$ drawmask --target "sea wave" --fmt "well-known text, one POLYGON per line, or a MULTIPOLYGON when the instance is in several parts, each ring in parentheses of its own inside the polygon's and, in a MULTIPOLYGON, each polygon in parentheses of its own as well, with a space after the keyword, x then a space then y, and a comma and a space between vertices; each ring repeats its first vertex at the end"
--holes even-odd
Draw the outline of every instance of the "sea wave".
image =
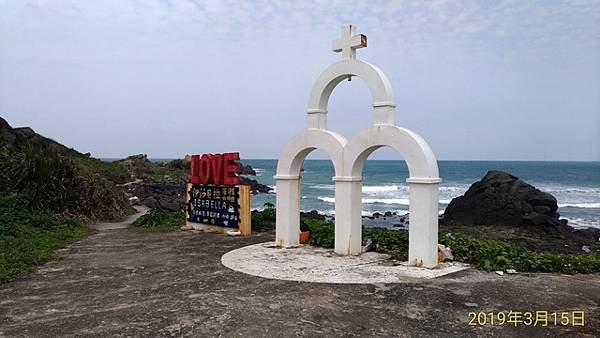
POLYGON ((364 186, 362 187, 362 191, 368 193, 386 192, 402 190, 402 188, 406 188, 405 186, 391 185, 386 185, 382 186, 364 186))
MULTIPOLYGON (((408 199, 396 198, 363 198, 362 201, 363 204, 390 204, 409 205, 409 201, 408 199)), ((335 198, 333 197, 325 197, 319 196, 318 199, 325 202, 330 203, 335 203, 335 198)))
POLYGON ((585 219, 577 218, 568 218, 568 225, 572 227, 577 229, 588 228, 600 228, 600 221, 594 221, 585 219))
MULTIPOLYGON (((409 198, 363 198, 362 201, 363 204, 377 204, 404 205, 409 206, 409 198)), ((335 197, 327 197, 319 196, 318 199, 327 203, 335 203, 335 197)), ((439 204, 449 204, 451 200, 439 200, 439 204)))
MULTIPOLYGON (((391 192, 393 191, 404 190, 408 187, 404 186, 398 185, 383 185, 381 186, 363 186, 362 191, 366 193, 391 192)), ((309 187, 315 189, 328 190, 335 190, 335 186, 330 184, 316 184, 309 187)))
POLYGON ((335 188, 335 186, 330 184, 316 184, 318 185, 313 185, 309 186, 310 188, 326 190, 334 190, 335 188))
POLYGON ((536 186, 539 190, 547 192, 558 193, 586 193, 584 194, 593 193, 600 193, 600 188, 592 187, 582 187, 560 186, 536 186))
POLYGON ((600 203, 566 203, 564 204, 560 203, 559 202, 558 207, 563 208, 567 207, 582 208, 600 208, 600 203))
POLYGON ((401 198, 363 198, 362 200, 364 204, 392 204, 405 205, 409 205, 409 199, 401 198))

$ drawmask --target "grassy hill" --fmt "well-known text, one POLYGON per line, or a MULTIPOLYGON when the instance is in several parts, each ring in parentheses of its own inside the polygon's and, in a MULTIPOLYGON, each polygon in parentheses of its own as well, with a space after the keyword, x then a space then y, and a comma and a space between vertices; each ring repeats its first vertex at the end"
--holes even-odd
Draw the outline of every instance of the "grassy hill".
POLYGON ((0 118, 0 283, 8 281, 34 270, 35 266, 44 262, 51 258, 55 250, 81 238, 90 233, 86 223, 98 220, 117 220, 132 212, 127 196, 116 184, 130 181, 130 175, 123 167, 115 163, 108 163, 93 158, 36 133, 30 128, 12 128, 5 119, 0 118))
POLYGON ((104 162, 66 147, 59 143, 36 133, 30 128, 13 128, 0 117, 0 193, 4 195, 15 194, 21 195, 29 207, 36 209, 44 209, 62 214, 76 215, 91 220, 116 220, 131 212, 126 194, 114 184, 127 182, 130 177, 126 170, 117 164, 104 162))

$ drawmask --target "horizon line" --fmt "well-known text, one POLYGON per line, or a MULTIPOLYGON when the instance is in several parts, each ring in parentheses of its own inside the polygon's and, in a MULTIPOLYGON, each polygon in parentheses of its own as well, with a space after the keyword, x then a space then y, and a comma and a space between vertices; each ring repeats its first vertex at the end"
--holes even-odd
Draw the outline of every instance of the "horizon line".
MULTIPOLYGON (((451 161, 474 162, 600 162, 600 160, 554 160, 550 159, 546 160, 534 159, 530 160, 526 159, 437 159, 437 161, 451 161)), ((170 160, 183 159, 178 157, 146 157, 150 160, 170 160)), ((277 158, 240 158, 240 161, 247 160, 272 160, 277 161, 277 158)), ((405 159, 367 159, 367 161, 401 161, 405 162, 405 159)), ((128 157, 98 157, 98 159, 103 160, 120 160, 128 157)), ((332 161, 329 159, 305 159, 305 161, 332 161)))

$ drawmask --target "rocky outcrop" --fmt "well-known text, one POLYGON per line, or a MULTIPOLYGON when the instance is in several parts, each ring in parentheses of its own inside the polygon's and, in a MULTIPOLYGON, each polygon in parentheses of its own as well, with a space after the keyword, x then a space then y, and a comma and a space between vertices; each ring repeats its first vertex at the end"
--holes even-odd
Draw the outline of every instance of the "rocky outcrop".
POLYGON ((249 165, 245 165, 241 163, 239 165, 239 172, 237 172, 241 175, 254 176, 256 176, 256 171, 249 165))
POLYGON ((135 154, 123 159, 116 162, 125 169, 129 174, 133 178, 140 178, 145 176, 149 174, 153 174, 155 171, 155 165, 148 159, 146 154, 135 154))
POLYGON ((466 191, 464 195, 453 199, 446 209, 443 218, 443 223, 455 223, 465 225, 482 225, 547 226, 562 227, 566 226, 567 221, 559 219, 557 200, 551 195, 544 192, 508 173, 500 171, 489 171, 482 180, 475 183, 466 191))
POLYGON ((180 211, 182 208, 184 199, 185 181, 169 181, 163 180, 161 181, 147 180, 141 181, 131 184, 126 187, 127 191, 130 196, 135 196, 139 199, 140 203, 149 207, 159 209, 170 211, 180 211))
POLYGON ((272 188, 266 185, 262 184, 255 180, 242 176, 240 176, 240 181, 242 185, 250 185, 252 194, 262 193, 266 193, 271 192, 272 188))
POLYGON ((190 168, 190 163, 189 159, 186 158, 182 159, 177 159, 162 163, 160 164, 170 169, 174 169, 189 170, 190 168))

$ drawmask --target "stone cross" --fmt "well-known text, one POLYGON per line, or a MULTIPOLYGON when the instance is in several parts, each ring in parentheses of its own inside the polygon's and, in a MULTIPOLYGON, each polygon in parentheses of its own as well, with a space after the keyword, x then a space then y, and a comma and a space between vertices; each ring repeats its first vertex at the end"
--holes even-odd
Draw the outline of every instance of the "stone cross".
POLYGON ((342 59, 356 59, 356 49, 360 48, 367 47, 367 38, 365 35, 361 34, 356 35, 356 27, 351 25, 343 26, 341 30, 341 38, 333 41, 333 48, 332 48, 334 52, 342 52, 342 59))

